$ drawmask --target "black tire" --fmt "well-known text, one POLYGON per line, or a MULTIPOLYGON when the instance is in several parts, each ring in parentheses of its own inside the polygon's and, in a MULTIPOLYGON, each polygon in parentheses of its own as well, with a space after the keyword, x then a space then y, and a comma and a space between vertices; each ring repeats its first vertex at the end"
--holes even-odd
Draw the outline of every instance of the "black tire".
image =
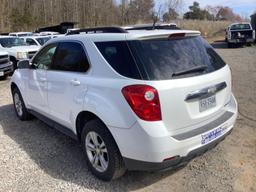
POLYGON ((5 76, 1 76, 0 79, 1 80, 6 80, 7 79, 7 75, 3 75, 5 76))
POLYGON ((12 90, 13 102, 14 107, 17 117, 22 121, 26 121, 32 119, 33 117, 28 111, 25 105, 21 94, 19 90, 17 89, 19 88, 15 88, 12 90), (17 101, 15 97, 18 97, 20 102, 18 105, 22 107, 21 108, 20 111, 17 106, 17 101))
POLYGON ((228 48, 234 48, 234 44, 232 43, 228 43, 228 48))
POLYGON ((89 170, 98 178, 104 181, 108 181, 116 179, 122 176, 126 171, 126 169, 123 160, 116 143, 115 143, 114 139, 106 126, 98 119, 94 119, 86 123, 84 126, 81 137, 81 142, 83 150, 89 170), (94 133, 98 134, 100 140, 102 139, 104 143, 107 150, 108 164, 106 170, 101 172, 96 169, 93 165, 89 159, 87 152, 86 141, 87 135, 90 133, 94 133))
POLYGON ((11 62, 12 60, 13 66, 13 73, 17 68, 17 63, 18 63, 16 59, 14 58, 10 58, 11 62))
POLYGON ((252 45, 252 43, 246 43, 246 46, 251 47, 252 45))

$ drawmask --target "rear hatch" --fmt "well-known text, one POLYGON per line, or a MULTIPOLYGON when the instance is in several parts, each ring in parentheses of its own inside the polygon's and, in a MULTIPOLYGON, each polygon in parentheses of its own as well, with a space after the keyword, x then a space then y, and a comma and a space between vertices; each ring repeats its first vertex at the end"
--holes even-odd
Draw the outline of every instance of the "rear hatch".
POLYGON ((209 44, 200 36, 192 36, 181 34, 174 34, 166 38, 155 38, 133 42, 129 42, 129 46, 142 73, 148 84, 154 87, 158 90, 161 105, 162 119, 167 128, 174 130, 185 128, 206 121, 211 118, 222 113, 224 105, 229 101, 231 93, 231 79, 229 67, 225 63, 209 44))
POLYGON ((221 115, 224 105, 229 101, 231 94, 231 77, 229 68, 214 50, 199 34, 176 33, 171 35, 166 35, 145 37, 134 40, 128 40, 125 42, 100 42, 96 44, 101 53, 115 71, 126 77, 143 80, 142 82, 155 88, 158 92, 161 108, 162 120, 166 127, 172 131, 185 128, 209 120, 214 116, 221 115))

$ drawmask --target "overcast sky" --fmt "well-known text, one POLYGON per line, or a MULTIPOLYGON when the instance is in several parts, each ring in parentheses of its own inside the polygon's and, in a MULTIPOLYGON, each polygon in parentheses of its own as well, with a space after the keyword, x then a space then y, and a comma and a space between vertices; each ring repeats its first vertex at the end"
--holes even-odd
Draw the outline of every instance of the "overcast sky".
MULTIPOLYGON (((210 5, 214 6, 219 5, 223 6, 227 6, 231 7, 234 11, 235 12, 243 16, 250 16, 255 10, 256 12, 256 0, 197 0, 198 3, 199 1, 200 7, 205 7, 206 5, 210 5)), ((187 11, 188 7, 188 6, 192 5, 195 0, 183 0, 185 5, 184 8, 186 9, 183 11, 187 11)), ((166 0, 155 0, 158 1, 160 3, 164 2, 166 0)))

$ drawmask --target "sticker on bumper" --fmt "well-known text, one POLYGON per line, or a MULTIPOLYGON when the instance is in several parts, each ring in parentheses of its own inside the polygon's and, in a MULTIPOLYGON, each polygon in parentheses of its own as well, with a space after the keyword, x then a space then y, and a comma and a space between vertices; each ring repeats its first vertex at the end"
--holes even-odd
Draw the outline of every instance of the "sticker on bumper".
POLYGON ((208 133, 204 134, 201 135, 201 144, 206 144, 219 137, 224 133, 227 127, 225 126, 221 127, 220 127, 216 129, 215 129, 212 131, 208 133))

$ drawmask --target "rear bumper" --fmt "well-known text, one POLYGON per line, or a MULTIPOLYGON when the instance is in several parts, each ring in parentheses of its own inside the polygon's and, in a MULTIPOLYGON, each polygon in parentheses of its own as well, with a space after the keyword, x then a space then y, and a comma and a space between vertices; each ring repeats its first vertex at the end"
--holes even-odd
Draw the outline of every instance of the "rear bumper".
POLYGON ((187 163, 192 159, 196 157, 201 155, 207 151, 213 148, 219 143, 223 140, 224 140, 226 136, 230 134, 232 130, 230 130, 222 136, 210 143, 194 150, 189 152, 186 156, 183 157, 177 156, 170 160, 164 161, 159 163, 153 162, 149 162, 136 160, 127 158, 123 158, 127 169, 133 171, 131 170, 148 171, 157 171, 164 170, 173 169, 177 167, 181 166, 187 163))
POLYGON ((250 39, 228 39, 228 42, 231 43, 252 43, 256 40, 252 38, 250 39))
POLYGON ((4 75, 7 75, 13 72, 13 66, 12 62, 9 62, 5 64, 1 64, 0 67, 0 72, 3 72, 4 75))
POLYGON ((183 163, 213 147, 227 136, 231 132, 237 117, 237 104, 233 94, 230 101, 223 109, 224 112, 216 118, 201 126, 201 125, 194 129, 177 134, 170 133, 161 123, 155 123, 150 127, 144 128, 137 122, 130 128, 126 130, 114 128, 109 128, 118 146, 126 166, 130 170, 155 170, 171 168, 183 163), (220 136, 219 134, 212 137, 211 134, 220 129, 222 130, 220 136), (207 138, 209 140, 205 143, 203 138, 207 138))

